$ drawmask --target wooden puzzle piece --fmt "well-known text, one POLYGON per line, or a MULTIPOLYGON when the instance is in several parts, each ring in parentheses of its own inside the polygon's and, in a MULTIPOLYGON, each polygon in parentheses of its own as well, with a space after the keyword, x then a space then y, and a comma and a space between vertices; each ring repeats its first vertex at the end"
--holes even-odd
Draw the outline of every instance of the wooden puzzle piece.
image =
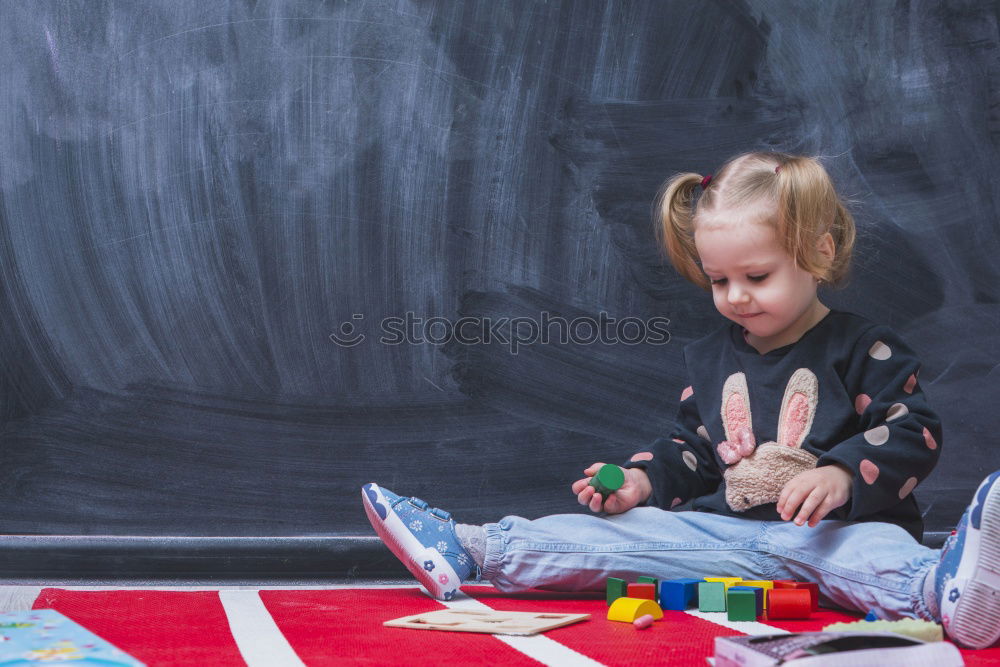
POLYGON ((585 620, 590 619, 590 614, 577 614, 534 612, 507 612, 497 611, 445 609, 402 617, 384 622, 384 626, 417 629, 519 635, 531 635, 585 620))

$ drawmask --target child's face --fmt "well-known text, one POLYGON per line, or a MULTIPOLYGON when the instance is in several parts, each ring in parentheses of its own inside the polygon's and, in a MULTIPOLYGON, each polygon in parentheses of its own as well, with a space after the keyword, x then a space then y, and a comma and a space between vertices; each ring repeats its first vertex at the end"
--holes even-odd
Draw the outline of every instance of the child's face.
POLYGON ((724 223, 696 227, 695 243, 704 271, 712 282, 712 292, 715 306, 722 315, 746 328, 750 334, 761 340, 778 342, 790 337, 793 343, 813 322, 806 324, 822 306, 817 299, 817 282, 813 275, 799 267, 792 258, 777 242, 773 229, 765 223, 724 223))

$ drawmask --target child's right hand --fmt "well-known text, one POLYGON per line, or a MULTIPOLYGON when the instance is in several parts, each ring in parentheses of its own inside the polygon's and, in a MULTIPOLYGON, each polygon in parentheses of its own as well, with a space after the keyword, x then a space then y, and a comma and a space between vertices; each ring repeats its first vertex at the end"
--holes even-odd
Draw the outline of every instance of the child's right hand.
POLYGON ((598 462, 593 464, 584 471, 586 477, 573 483, 571 488, 581 505, 585 505, 595 512, 603 511, 609 514, 623 513, 649 498, 652 493, 652 487, 647 475, 641 468, 624 468, 625 478, 624 485, 605 499, 589 485, 590 480, 605 463, 598 462))

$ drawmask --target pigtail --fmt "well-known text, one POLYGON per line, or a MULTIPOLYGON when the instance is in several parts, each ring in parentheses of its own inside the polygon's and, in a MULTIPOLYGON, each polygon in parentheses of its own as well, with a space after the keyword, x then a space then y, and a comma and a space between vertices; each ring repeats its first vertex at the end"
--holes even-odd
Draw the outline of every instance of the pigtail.
POLYGON ((721 210, 732 221, 752 224, 761 223, 771 225, 780 244, 799 266, 826 284, 839 288, 848 274, 856 234, 853 218, 836 192, 828 173, 817 159, 776 152, 755 152, 740 155, 728 161, 711 178, 692 173, 678 174, 665 183, 658 194, 654 207, 657 236, 671 263, 684 278, 704 289, 711 290, 711 283, 701 268, 694 238, 695 224, 712 224, 712 216, 721 210), (835 249, 832 261, 817 249, 817 242, 827 233, 831 234, 835 249), (704 189, 695 207, 696 189, 700 186, 704 189))
POLYGON ((832 213, 824 203, 827 198, 822 184, 823 178, 817 178, 816 169, 823 169, 811 158, 787 156, 776 175, 778 182, 778 198, 777 237, 785 242, 786 248, 798 265, 807 270, 814 268, 807 266, 809 253, 804 250, 812 231, 821 229, 825 231, 833 224, 832 213))
POLYGON ((834 286, 840 286, 846 283, 849 275, 852 253, 856 238, 856 230, 853 217, 844 204, 838 200, 834 217, 834 222, 830 231, 833 237, 836 249, 835 257, 830 269, 829 282, 834 286))
POLYGON ((703 177, 693 173, 683 173, 674 176, 663 185, 654 203, 654 216, 658 238, 671 263, 684 278, 704 289, 710 289, 710 284, 697 262, 698 257, 694 240, 694 203, 695 189, 703 183, 703 177))
POLYGON ((845 279, 849 268, 855 237, 853 218, 839 198, 828 174, 818 160, 808 157, 781 155, 775 171, 778 210, 776 234, 797 264, 827 284, 837 286, 845 279), (828 264, 815 250, 815 243, 827 232, 831 233, 835 248, 834 259, 828 264))

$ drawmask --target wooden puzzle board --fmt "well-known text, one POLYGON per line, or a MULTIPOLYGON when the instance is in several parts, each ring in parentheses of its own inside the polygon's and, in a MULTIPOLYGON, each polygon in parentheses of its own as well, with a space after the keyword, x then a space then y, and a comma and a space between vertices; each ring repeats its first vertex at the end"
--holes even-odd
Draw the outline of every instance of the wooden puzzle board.
POLYGON ((419 629, 518 635, 530 635, 589 619, 591 614, 576 614, 533 612, 512 612, 446 609, 412 615, 384 622, 385 626, 419 629))

